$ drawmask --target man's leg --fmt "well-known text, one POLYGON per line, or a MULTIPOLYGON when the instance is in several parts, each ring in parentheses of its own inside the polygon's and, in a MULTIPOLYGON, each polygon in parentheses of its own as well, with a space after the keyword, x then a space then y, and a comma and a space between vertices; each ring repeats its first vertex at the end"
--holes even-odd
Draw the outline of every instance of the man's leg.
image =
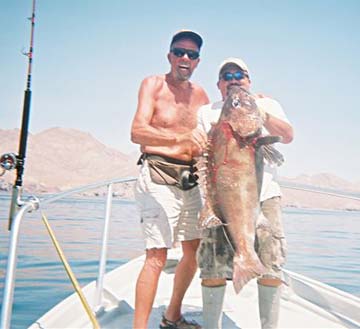
POLYGON ((281 278, 282 274, 281 269, 285 262, 286 254, 286 243, 282 223, 282 218, 281 201, 280 197, 275 197, 262 202, 261 209, 264 216, 263 222, 259 221, 257 228, 257 233, 258 253, 265 266, 269 269, 268 273, 258 280, 258 287, 259 309, 261 324, 262 329, 273 329, 278 327, 279 312, 280 310, 281 278))
POLYGON ((135 310, 133 326, 135 328, 141 329, 147 328, 148 321, 152 308, 157 289, 159 279, 161 272, 165 265, 167 256, 167 248, 154 249, 146 250, 146 257, 144 265, 138 277, 136 286, 135 305, 135 310))
POLYGON ((274 329, 278 327, 279 310, 280 308, 281 281, 277 279, 264 279, 258 281, 258 290, 259 306, 259 310, 261 325, 261 329, 274 329))
POLYGON ((229 243, 224 227, 220 226, 204 230, 203 238, 200 245, 197 256, 200 270, 201 270, 203 306, 203 325, 204 329, 221 329, 222 325, 222 315, 226 284, 226 279, 232 279, 233 263, 233 257, 234 255, 232 246, 229 243))
POLYGON ((202 279, 202 288, 203 310, 203 329, 222 329, 222 311, 225 293, 226 283, 226 279, 202 279))
POLYGON ((196 254, 197 249, 199 244, 199 239, 195 239, 197 240, 185 241, 182 242, 183 257, 177 265, 174 280, 174 285, 171 299, 168 307, 164 315, 167 320, 173 321, 177 321, 181 316, 181 305, 185 294, 194 276, 197 269, 196 254))

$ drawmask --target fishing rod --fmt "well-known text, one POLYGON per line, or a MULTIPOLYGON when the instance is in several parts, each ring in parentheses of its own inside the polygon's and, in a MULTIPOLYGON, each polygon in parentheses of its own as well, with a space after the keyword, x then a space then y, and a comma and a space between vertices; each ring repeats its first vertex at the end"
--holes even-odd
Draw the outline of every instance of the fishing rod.
POLYGON ((28 57, 28 65, 26 85, 26 89, 24 93, 24 101, 23 106, 22 121, 19 144, 18 155, 12 153, 8 153, 1 156, 0 161, 0 166, 2 167, 3 171, 8 170, 16 169, 16 177, 12 192, 8 229, 11 230, 12 221, 23 203, 21 199, 23 180, 28 136, 28 130, 30 118, 31 98, 31 88, 32 66, 34 46, 35 11, 36 4, 36 0, 32 0, 32 14, 29 19, 31 22, 31 32, 29 52, 23 54, 28 57))

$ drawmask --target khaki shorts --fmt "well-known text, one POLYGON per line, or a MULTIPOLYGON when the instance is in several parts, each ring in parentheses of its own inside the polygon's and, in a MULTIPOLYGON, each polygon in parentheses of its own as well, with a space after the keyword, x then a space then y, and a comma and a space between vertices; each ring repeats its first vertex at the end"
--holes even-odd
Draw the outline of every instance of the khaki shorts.
POLYGON ((185 241, 197 239, 201 237, 201 231, 197 228, 198 218, 198 214, 201 208, 201 199, 198 185, 187 191, 182 190, 175 186, 162 185, 153 183, 151 180, 147 161, 145 160, 141 168, 138 180, 135 187, 135 195, 136 203, 140 212, 140 221, 145 242, 145 249, 160 248, 172 248, 177 241, 185 241))
MULTIPOLYGON (((282 220, 281 201, 280 197, 275 197, 261 202, 261 209, 264 216, 260 216, 256 224, 255 250, 268 271, 263 277, 270 277, 281 278, 281 267, 285 264, 286 256, 286 242, 282 225, 282 220)), ((232 280, 234 250, 230 243, 224 226, 204 230, 202 239, 199 247, 197 256, 200 269, 200 277, 206 279, 224 278, 232 280)))

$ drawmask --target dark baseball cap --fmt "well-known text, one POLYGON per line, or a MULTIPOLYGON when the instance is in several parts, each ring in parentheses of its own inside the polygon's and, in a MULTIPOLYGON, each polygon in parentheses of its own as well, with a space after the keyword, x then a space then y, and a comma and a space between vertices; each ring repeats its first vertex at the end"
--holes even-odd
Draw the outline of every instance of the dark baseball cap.
POLYGON ((181 30, 177 32, 173 35, 170 45, 170 49, 171 48, 173 44, 179 40, 184 39, 190 39, 194 41, 200 50, 201 47, 203 43, 202 37, 197 33, 193 31, 189 30, 181 30))

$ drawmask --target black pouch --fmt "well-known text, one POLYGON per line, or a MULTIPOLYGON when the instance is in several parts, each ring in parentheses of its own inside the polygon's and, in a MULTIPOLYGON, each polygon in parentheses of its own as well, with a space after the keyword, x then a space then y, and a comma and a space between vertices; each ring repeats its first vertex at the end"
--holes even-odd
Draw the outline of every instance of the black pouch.
POLYGON ((151 179, 154 183, 162 185, 168 185, 175 186, 183 190, 188 190, 198 185, 197 180, 199 176, 193 173, 197 170, 192 163, 177 161, 176 159, 166 158, 161 156, 145 154, 142 158, 143 160, 146 159, 148 163, 150 174, 151 179))

